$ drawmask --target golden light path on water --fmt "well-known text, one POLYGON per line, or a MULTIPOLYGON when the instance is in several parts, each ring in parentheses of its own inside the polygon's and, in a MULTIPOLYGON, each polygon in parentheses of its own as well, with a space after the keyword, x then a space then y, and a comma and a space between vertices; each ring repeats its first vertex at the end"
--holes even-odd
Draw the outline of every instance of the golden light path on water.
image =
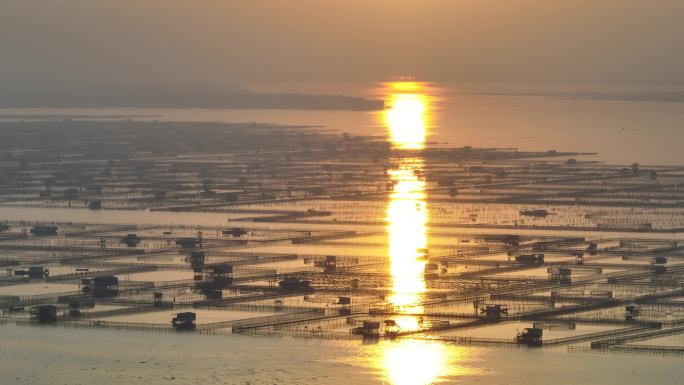
MULTIPOLYGON (((418 330, 421 326, 419 317, 410 316, 424 311, 420 303, 427 290, 424 274, 428 249, 427 225, 428 217, 426 193, 425 162, 419 151, 425 147, 429 125, 430 97, 425 84, 414 82, 394 82, 386 85, 389 108, 383 112, 383 121, 388 131, 388 137, 393 148, 406 151, 405 156, 401 155, 391 160, 392 166, 387 172, 393 187, 389 196, 386 214, 390 273, 392 280, 391 293, 387 300, 397 311, 406 315, 395 318, 400 330, 418 330)), ((393 385, 426 385, 437 381, 449 372, 446 347, 437 342, 414 339, 401 339, 379 346, 380 356, 378 367, 393 385)))
POLYGON ((426 86, 421 83, 413 82, 395 82, 390 84, 386 87, 389 93, 388 97, 388 101, 390 108, 386 110, 383 116, 384 123, 388 130, 391 144, 396 148, 405 149, 422 149, 425 145, 427 130, 429 123, 429 112, 430 104, 429 96, 422 92, 426 86))
MULTIPOLYGON (((391 160, 392 166, 387 172, 393 187, 388 200, 387 215, 388 252, 390 260, 390 272, 392 279, 391 294, 387 301, 401 312, 407 314, 423 312, 418 304, 426 291, 425 279, 423 275, 428 251, 426 185, 424 160, 418 150, 425 148, 429 108, 429 98, 425 91, 427 86, 417 82, 394 82, 387 85, 389 107, 383 115, 392 147, 401 150, 408 150, 391 160)), ((403 330, 415 330, 419 328, 418 320, 410 316, 397 318, 398 326, 403 330)))

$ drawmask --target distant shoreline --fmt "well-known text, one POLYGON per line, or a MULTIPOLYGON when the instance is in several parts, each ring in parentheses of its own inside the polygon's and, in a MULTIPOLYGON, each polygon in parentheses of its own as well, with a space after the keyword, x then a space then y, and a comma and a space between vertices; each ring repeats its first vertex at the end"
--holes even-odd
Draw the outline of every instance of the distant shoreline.
POLYGON ((14 113, 4 114, 0 113, 0 120, 44 120, 48 121, 52 120, 75 119, 79 120, 96 119, 143 119, 160 118, 160 115, 134 115, 126 114, 118 115, 82 114, 42 114, 38 113, 34 114, 22 114, 14 113))
POLYGON ((106 94, 98 92, 88 92, 69 94, 59 94, 49 93, 38 95, 0 95, 0 108, 177 108, 240 109, 309 110, 377 111, 386 108, 383 101, 351 96, 289 93, 256 92, 240 89, 234 89, 224 92, 169 92, 146 94, 122 92, 106 94))
POLYGON ((497 92, 458 92, 459 95, 475 95, 498 96, 510 96, 514 97, 518 96, 529 97, 546 97, 575 100, 602 101, 622 101, 645 102, 663 102, 680 103, 684 102, 684 91, 639 92, 497 92))

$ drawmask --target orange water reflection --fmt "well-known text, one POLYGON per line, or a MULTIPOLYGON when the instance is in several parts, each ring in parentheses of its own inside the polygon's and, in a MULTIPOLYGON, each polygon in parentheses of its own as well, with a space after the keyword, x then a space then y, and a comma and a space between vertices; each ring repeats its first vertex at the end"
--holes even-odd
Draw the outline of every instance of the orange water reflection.
MULTIPOLYGON (((388 131, 391 147, 400 150, 391 160, 392 165, 388 171, 389 179, 393 187, 389 197, 386 213, 390 270, 392 281, 391 293, 387 301, 401 312, 406 314, 421 313, 422 309, 419 304, 426 291, 424 272, 428 250, 428 244, 426 224, 428 219, 426 194, 425 167, 424 160, 419 151, 410 151, 424 149, 426 140, 426 130, 429 125, 430 99, 427 85, 419 82, 391 82, 385 86, 389 108, 384 112, 383 121, 388 131)), ((397 319, 401 329, 415 330, 419 327, 415 318, 408 316, 397 319)))
POLYGON ((396 148, 405 149, 421 149, 425 147, 426 137, 430 126, 431 98, 428 84, 417 82, 393 82, 386 85, 384 90, 389 108, 383 113, 383 122, 388 131, 390 143, 396 148))
MULTIPOLYGON (((391 292, 386 301, 404 316, 395 318, 401 331, 420 330, 420 318, 411 315, 424 312, 421 303, 427 290, 424 274, 428 249, 427 223, 428 219, 425 172, 425 161, 418 150, 425 148, 431 108, 427 85, 415 82, 394 82, 386 85, 389 108, 383 113, 383 122, 387 130, 390 143, 394 149, 399 150, 398 155, 393 157, 388 174, 392 187, 389 197, 386 213, 391 284, 391 292)), ((381 345, 377 366, 385 373, 388 380, 395 385, 424 385, 432 383, 447 374, 447 352, 445 346, 433 341, 407 339, 381 345)))
MULTIPOLYGON (((422 309, 419 304, 426 290, 426 286, 423 274, 425 268, 428 243, 426 227, 427 219, 427 206, 425 192, 425 181, 422 172, 424 168, 424 160, 418 156, 399 159, 393 169, 388 170, 389 177, 393 184, 393 189, 390 195, 387 210, 387 221, 388 249, 390 261, 390 272, 392 280, 391 293, 387 301, 401 312, 406 314, 421 313, 422 309)), ((418 328, 416 318, 408 316, 397 319, 400 328, 413 330, 418 328)))

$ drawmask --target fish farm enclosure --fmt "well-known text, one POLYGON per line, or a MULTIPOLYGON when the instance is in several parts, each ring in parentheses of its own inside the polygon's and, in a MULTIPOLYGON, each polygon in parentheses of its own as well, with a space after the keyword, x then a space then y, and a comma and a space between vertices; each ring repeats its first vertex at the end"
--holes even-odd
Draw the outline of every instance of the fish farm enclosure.
POLYGON ((0 123, 0 323, 35 327, 109 328, 159 332, 267 336, 357 340, 368 344, 381 339, 430 339, 456 344, 539 349, 565 344, 570 350, 651 354, 683 354, 684 342, 684 167, 604 164, 595 160, 594 154, 551 151, 527 152, 509 149, 395 146, 378 136, 352 136, 318 127, 130 120, 47 120, 0 123))

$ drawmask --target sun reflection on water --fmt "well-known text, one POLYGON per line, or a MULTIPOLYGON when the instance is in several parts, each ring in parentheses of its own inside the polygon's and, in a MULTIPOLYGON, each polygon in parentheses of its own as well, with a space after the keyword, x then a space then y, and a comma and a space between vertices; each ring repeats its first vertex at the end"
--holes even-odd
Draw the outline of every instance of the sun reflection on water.
MULTIPOLYGON (((395 82, 387 84, 389 109, 384 112, 383 117, 391 146, 395 149, 409 151, 392 158, 388 175, 392 186, 386 213, 390 270, 392 285, 387 301, 398 313, 405 314, 395 319, 400 331, 414 331, 421 329, 421 318, 411 315, 424 312, 421 303, 427 290, 424 274, 428 250, 427 223, 428 219, 425 172, 425 161, 416 150, 425 148, 427 130, 429 126, 430 100, 426 85, 415 82, 395 82)), ((434 383, 447 372, 447 352, 444 346, 434 341, 405 339, 382 345, 378 366, 385 372, 388 379, 393 385, 424 385, 434 383)))
MULTIPOLYGON (((387 211, 388 250, 390 259, 390 272, 392 279, 391 294, 387 300, 401 312, 409 314, 423 311, 417 304, 425 293, 426 287, 423 275, 428 242, 426 233, 427 211, 425 195, 425 181, 420 172, 416 172, 424 169, 423 159, 414 157, 399 159, 395 168, 388 171, 393 187, 389 200, 387 211)), ((402 317, 396 321, 403 330, 407 327, 406 323, 413 322, 414 317, 402 317)))
MULTIPOLYGON (((426 226, 428 217, 427 210, 425 171, 424 160, 417 151, 410 151, 406 153, 400 152, 390 160, 392 165, 388 171, 389 178, 392 186, 386 213, 387 217, 388 249, 392 282, 391 293, 387 301, 403 314, 422 313, 419 303, 426 290, 425 280, 423 275, 428 251, 428 243, 426 226)), ((385 111, 383 120, 389 133, 389 141, 393 148, 401 150, 420 150, 424 148, 430 108, 427 87, 424 83, 403 81, 389 83, 385 86, 390 108, 385 111)), ((401 317, 396 321, 403 330, 411 330, 419 328, 414 317, 401 317)))
POLYGON ((389 108, 383 112, 383 123, 388 130, 390 142, 394 148, 406 149, 420 149, 424 148, 430 124, 430 117, 432 97, 429 85, 425 83, 408 81, 386 83, 384 90, 389 108))
POLYGON ((448 370, 447 354, 445 346, 432 341, 416 340, 402 340, 387 345, 384 351, 383 360, 383 364, 387 371, 387 378, 394 385, 426 385, 431 384, 437 379, 445 374, 448 370))
POLYGON ((391 143, 396 147, 404 149, 419 149, 424 148, 426 137, 427 115, 426 109, 427 99, 425 95, 410 93, 396 93, 391 95, 389 103, 390 107, 385 113, 385 123, 389 129, 391 143))

